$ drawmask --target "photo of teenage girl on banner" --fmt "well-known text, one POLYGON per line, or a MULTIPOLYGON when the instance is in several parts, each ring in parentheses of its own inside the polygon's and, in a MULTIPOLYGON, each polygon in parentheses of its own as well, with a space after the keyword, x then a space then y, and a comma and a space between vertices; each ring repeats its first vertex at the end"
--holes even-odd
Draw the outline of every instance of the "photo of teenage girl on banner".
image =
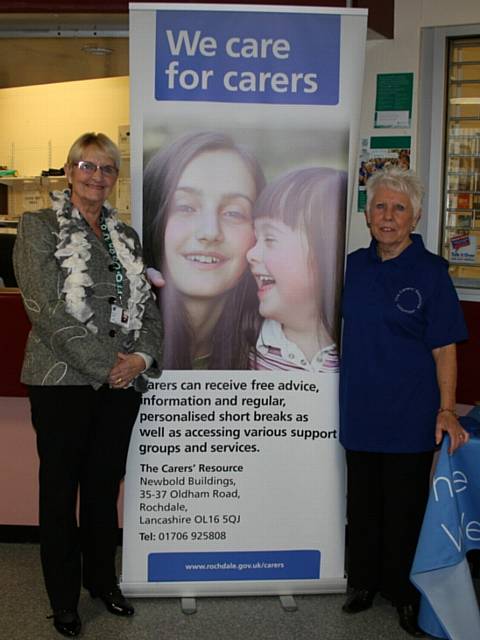
POLYGON ((265 182, 264 175, 256 158, 225 134, 217 132, 202 132, 183 136, 151 158, 144 172, 144 247, 147 264, 160 270, 166 282, 159 295, 165 329, 165 344, 164 369, 248 369, 248 343, 246 337, 253 328, 256 312, 255 285, 248 271, 246 254, 255 241, 252 220, 252 207, 265 182))

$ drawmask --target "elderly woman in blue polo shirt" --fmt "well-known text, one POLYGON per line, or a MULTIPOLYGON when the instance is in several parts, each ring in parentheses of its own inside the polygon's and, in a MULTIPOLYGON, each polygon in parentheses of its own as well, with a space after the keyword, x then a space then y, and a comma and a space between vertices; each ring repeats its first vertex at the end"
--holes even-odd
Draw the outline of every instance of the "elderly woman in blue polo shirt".
POLYGON ((349 593, 342 610, 352 615, 369 608, 377 592, 389 599, 397 608, 400 626, 412 637, 424 636, 417 624, 419 595, 408 579, 427 499, 433 452, 445 434, 449 434, 451 454, 468 440, 468 435, 458 422, 455 413, 456 365, 456 342, 466 339, 467 334, 460 306, 444 259, 427 251, 420 236, 412 233, 421 215, 422 185, 412 173, 396 168, 375 173, 367 183, 367 221, 372 237, 370 247, 353 252, 348 258, 343 304, 344 325, 340 390, 340 439, 346 450, 348 474, 348 575, 349 593))

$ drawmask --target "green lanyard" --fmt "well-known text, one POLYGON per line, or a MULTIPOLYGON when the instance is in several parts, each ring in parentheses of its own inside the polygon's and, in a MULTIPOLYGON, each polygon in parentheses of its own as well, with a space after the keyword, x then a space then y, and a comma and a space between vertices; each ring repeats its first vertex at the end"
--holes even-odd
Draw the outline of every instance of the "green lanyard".
POLYGON ((112 259, 112 263, 115 274, 115 285, 117 298, 121 306, 124 287, 124 276, 122 267, 118 259, 118 257, 112 241, 111 236, 102 210, 100 217, 100 228, 109 253, 112 259))

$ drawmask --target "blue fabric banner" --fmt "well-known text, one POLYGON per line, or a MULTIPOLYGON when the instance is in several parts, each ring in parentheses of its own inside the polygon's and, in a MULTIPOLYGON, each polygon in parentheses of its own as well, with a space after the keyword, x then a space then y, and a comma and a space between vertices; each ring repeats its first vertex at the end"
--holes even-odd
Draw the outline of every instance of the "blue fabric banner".
POLYGON ((480 613, 466 557, 467 551, 480 548, 480 439, 478 431, 478 423, 470 418, 461 418, 463 426, 473 432, 470 442, 452 455, 448 454, 449 439, 444 440, 433 480, 427 509, 411 574, 411 580, 423 594, 419 619, 420 627, 432 636, 454 640, 478 640, 480 636, 480 613))

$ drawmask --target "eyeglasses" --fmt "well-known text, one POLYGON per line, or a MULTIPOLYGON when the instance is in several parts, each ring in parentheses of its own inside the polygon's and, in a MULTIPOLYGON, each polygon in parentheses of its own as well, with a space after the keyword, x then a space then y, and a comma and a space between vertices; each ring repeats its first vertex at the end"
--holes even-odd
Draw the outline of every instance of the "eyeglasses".
POLYGON ((79 168, 83 172, 88 175, 93 175, 98 169, 103 176, 110 177, 116 177, 118 174, 118 169, 113 165, 97 165, 89 161, 85 161, 82 160, 73 164, 79 168))

